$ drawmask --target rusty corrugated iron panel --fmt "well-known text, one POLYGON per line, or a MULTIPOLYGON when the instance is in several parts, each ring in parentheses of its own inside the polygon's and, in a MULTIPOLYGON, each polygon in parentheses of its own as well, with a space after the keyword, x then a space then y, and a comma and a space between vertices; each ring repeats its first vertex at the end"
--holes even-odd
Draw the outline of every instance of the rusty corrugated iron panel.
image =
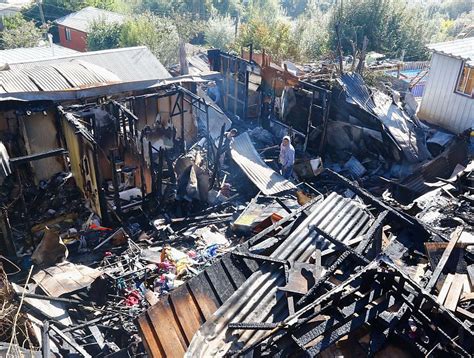
POLYGON ((288 180, 284 179, 281 175, 272 170, 262 159, 253 145, 247 132, 244 133, 236 137, 231 150, 231 154, 233 159, 239 166, 250 180, 256 185, 263 194, 270 195, 276 194, 283 191, 295 189, 297 187, 288 180))

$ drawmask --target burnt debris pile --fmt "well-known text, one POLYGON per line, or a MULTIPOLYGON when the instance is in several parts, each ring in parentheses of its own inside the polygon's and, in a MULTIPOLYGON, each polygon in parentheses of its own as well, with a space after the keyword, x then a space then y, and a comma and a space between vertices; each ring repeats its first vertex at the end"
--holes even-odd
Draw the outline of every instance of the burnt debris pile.
POLYGON ((195 75, 167 80, 140 88, 116 86, 99 95, 88 90, 75 99, 60 92, 44 92, 42 101, 18 99, 12 93, 0 111, 0 169, 0 356, 68 357, 253 356, 471 356, 474 349, 473 327, 474 319, 474 179, 470 131, 451 132, 422 122, 413 110, 413 95, 386 86, 380 90, 368 85, 359 73, 337 73, 334 66, 277 66, 268 56, 243 53, 243 58, 213 49, 201 57, 195 75))

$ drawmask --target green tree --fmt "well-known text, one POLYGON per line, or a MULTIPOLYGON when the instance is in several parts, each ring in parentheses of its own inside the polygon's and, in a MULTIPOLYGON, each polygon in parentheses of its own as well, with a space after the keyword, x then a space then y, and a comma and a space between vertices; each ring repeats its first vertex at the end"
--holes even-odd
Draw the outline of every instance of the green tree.
POLYGON ((179 36, 176 28, 172 21, 168 18, 159 17, 150 13, 146 13, 129 18, 123 25, 120 38, 120 45, 124 47, 142 45, 147 46, 154 55, 166 66, 176 63, 178 59, 179 36))
POLYGON ((298 50, 294 45, 292 37, 292 30, 291 23, 286 19, 281 17, 269 22, 262 18, 258 17, 253 17, 246 23, 242 24, 239 30, 239 35, 236 44, 239 47, 246 47, 253 43, 254 50, 264 50, 271 55, 274 60, 278 61, 286 59, 295 59, 299 57, 298 50))
POLYGON ((242 17, 244 21, 249 21, 255 18, 258 18, 270 24, 280 19, 285 15, 281 6, 279 0, 248 0, 246 4, 242 9, 242 17))
POLYGON ((3 23, 4 27, 3 31, 0 34, 0 47, 3 49, 9 49, 25 47, 37 47, 42 39, 42 31, 36 27, 33 21, 26 21, 20 14, 15 16, 6 18, 3 23))
POLYGON ((318 6, 314 6, 308 8, 305 14, 301 15, 296 19, 293 34, 293 42, 299 53, 299 59, 305 61, 312 61, 329 52, 329 33, 328 28, 329 16, 320 11, 318 6))
POLYGON ((449 0, 444 2, 441 7, 440 12, 444 13, 448 15, 450 19, 454 20, 460 17, 462 14, 472 12, 473 10, 473 4, 472 0, 449 0))
POLYGON ((282 6, 288 16, 295 18, 303 14, 305 11, 308 5, 308 0, 282 0, 281 3, 282 6))
POLYGON ((108 23, 104 21, 97 21, 92 24, 89 32, 87 38, 87 46, 88 50, 92 51, 108 49, 116 48, 120 47, 120 40, 122 29, 122 25, 114 23, 108 23))
POLYGON ((212 3, 213 8, 216 10, 219 15, 224 16, 237 17, 241 12, 241 4, 239 0, 213 0, 212 3))
POLYGON ((234 21, 229 16, 225 17, 220 16, 216 16, 209 19, 207 26, 204 31, 204 35, 206 43, 211 47, 220 49, 225 50, 229 50, 232 46, 235 39, 235 26, 234 21))
POLYGON ((331 42, 334 49, 337 43, 337 37, 334 29, 337 22, 341 22, 341 41, 346 54, 351 51, 350 39, 355 41, 360 49, 364 36, 368 37, 369 42, 367 50, 381 52, 392 57, 400 56, 405 49, 406 59, 417 60, 426 58, 427 53, 424 46, 429 40, 429 34, 427 30, 426 21, 419 8, 407 5, 404 0, 346 0, 343 9, 335 8, 329 25, 331 42))
POLYGON ((186 42, 201 42, 203 41, 195 40, 203 34, 206 27, 207 21, 203 20, 197 16, 187 13, 178 13, 169 17, 172 21, 178 32, 180 39, 186 42))
MULTIPOLYGON (((142 0, 133 0, 131 1, 123 0, 50 0, 42 0, 42 6, 46 22, 52 22, 59 18, 82 9, 88 6, 92 6, 106 10, 119 12, 122 13, 130 13, 133 2, 137 3, 142 0)), ((22 12, 27 19, 31 19, 38 23, 42 21, 40 14, 38 5, 33 1, 30 6, 23 9, 22 12)))

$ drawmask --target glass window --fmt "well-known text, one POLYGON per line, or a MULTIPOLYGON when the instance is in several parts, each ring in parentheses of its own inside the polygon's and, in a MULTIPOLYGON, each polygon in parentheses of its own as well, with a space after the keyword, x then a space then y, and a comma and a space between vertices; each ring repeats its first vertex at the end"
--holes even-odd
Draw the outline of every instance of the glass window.
POLYGON ((463 65, 463 67, 459 77, 456 89, 456 92, 462 94, 474 97, 474 68, 471 68, 466 65, 463 65))
POLYGON ((65 33, 66 39, 67 41, 71 41, 71 33, 69 28, 65 28, 65 33))

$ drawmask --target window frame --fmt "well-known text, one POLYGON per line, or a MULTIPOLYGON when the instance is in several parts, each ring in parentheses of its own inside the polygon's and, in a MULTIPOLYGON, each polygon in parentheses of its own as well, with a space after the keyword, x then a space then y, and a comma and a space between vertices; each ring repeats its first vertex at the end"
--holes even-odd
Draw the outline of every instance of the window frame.
POLYGON ((468 70, 467 78, 468 80, 471 75, 474 76, 474 68, 467 65, 468 64, 464 61, 463 60, 456 82, 454 92, 455 93, 471 99, 474 98, 474 88, 473 91, 472 89, 470 94, 469 94, 465 92, 468 81, 466 79, 466 83, 464 87, 464 91, 459 89, 465 68, 469 69, 468 70))
POLYGON ((71 32, 70 28, 66 27, 65 28, 65 35, 66 41, 71 41, 71 32))

